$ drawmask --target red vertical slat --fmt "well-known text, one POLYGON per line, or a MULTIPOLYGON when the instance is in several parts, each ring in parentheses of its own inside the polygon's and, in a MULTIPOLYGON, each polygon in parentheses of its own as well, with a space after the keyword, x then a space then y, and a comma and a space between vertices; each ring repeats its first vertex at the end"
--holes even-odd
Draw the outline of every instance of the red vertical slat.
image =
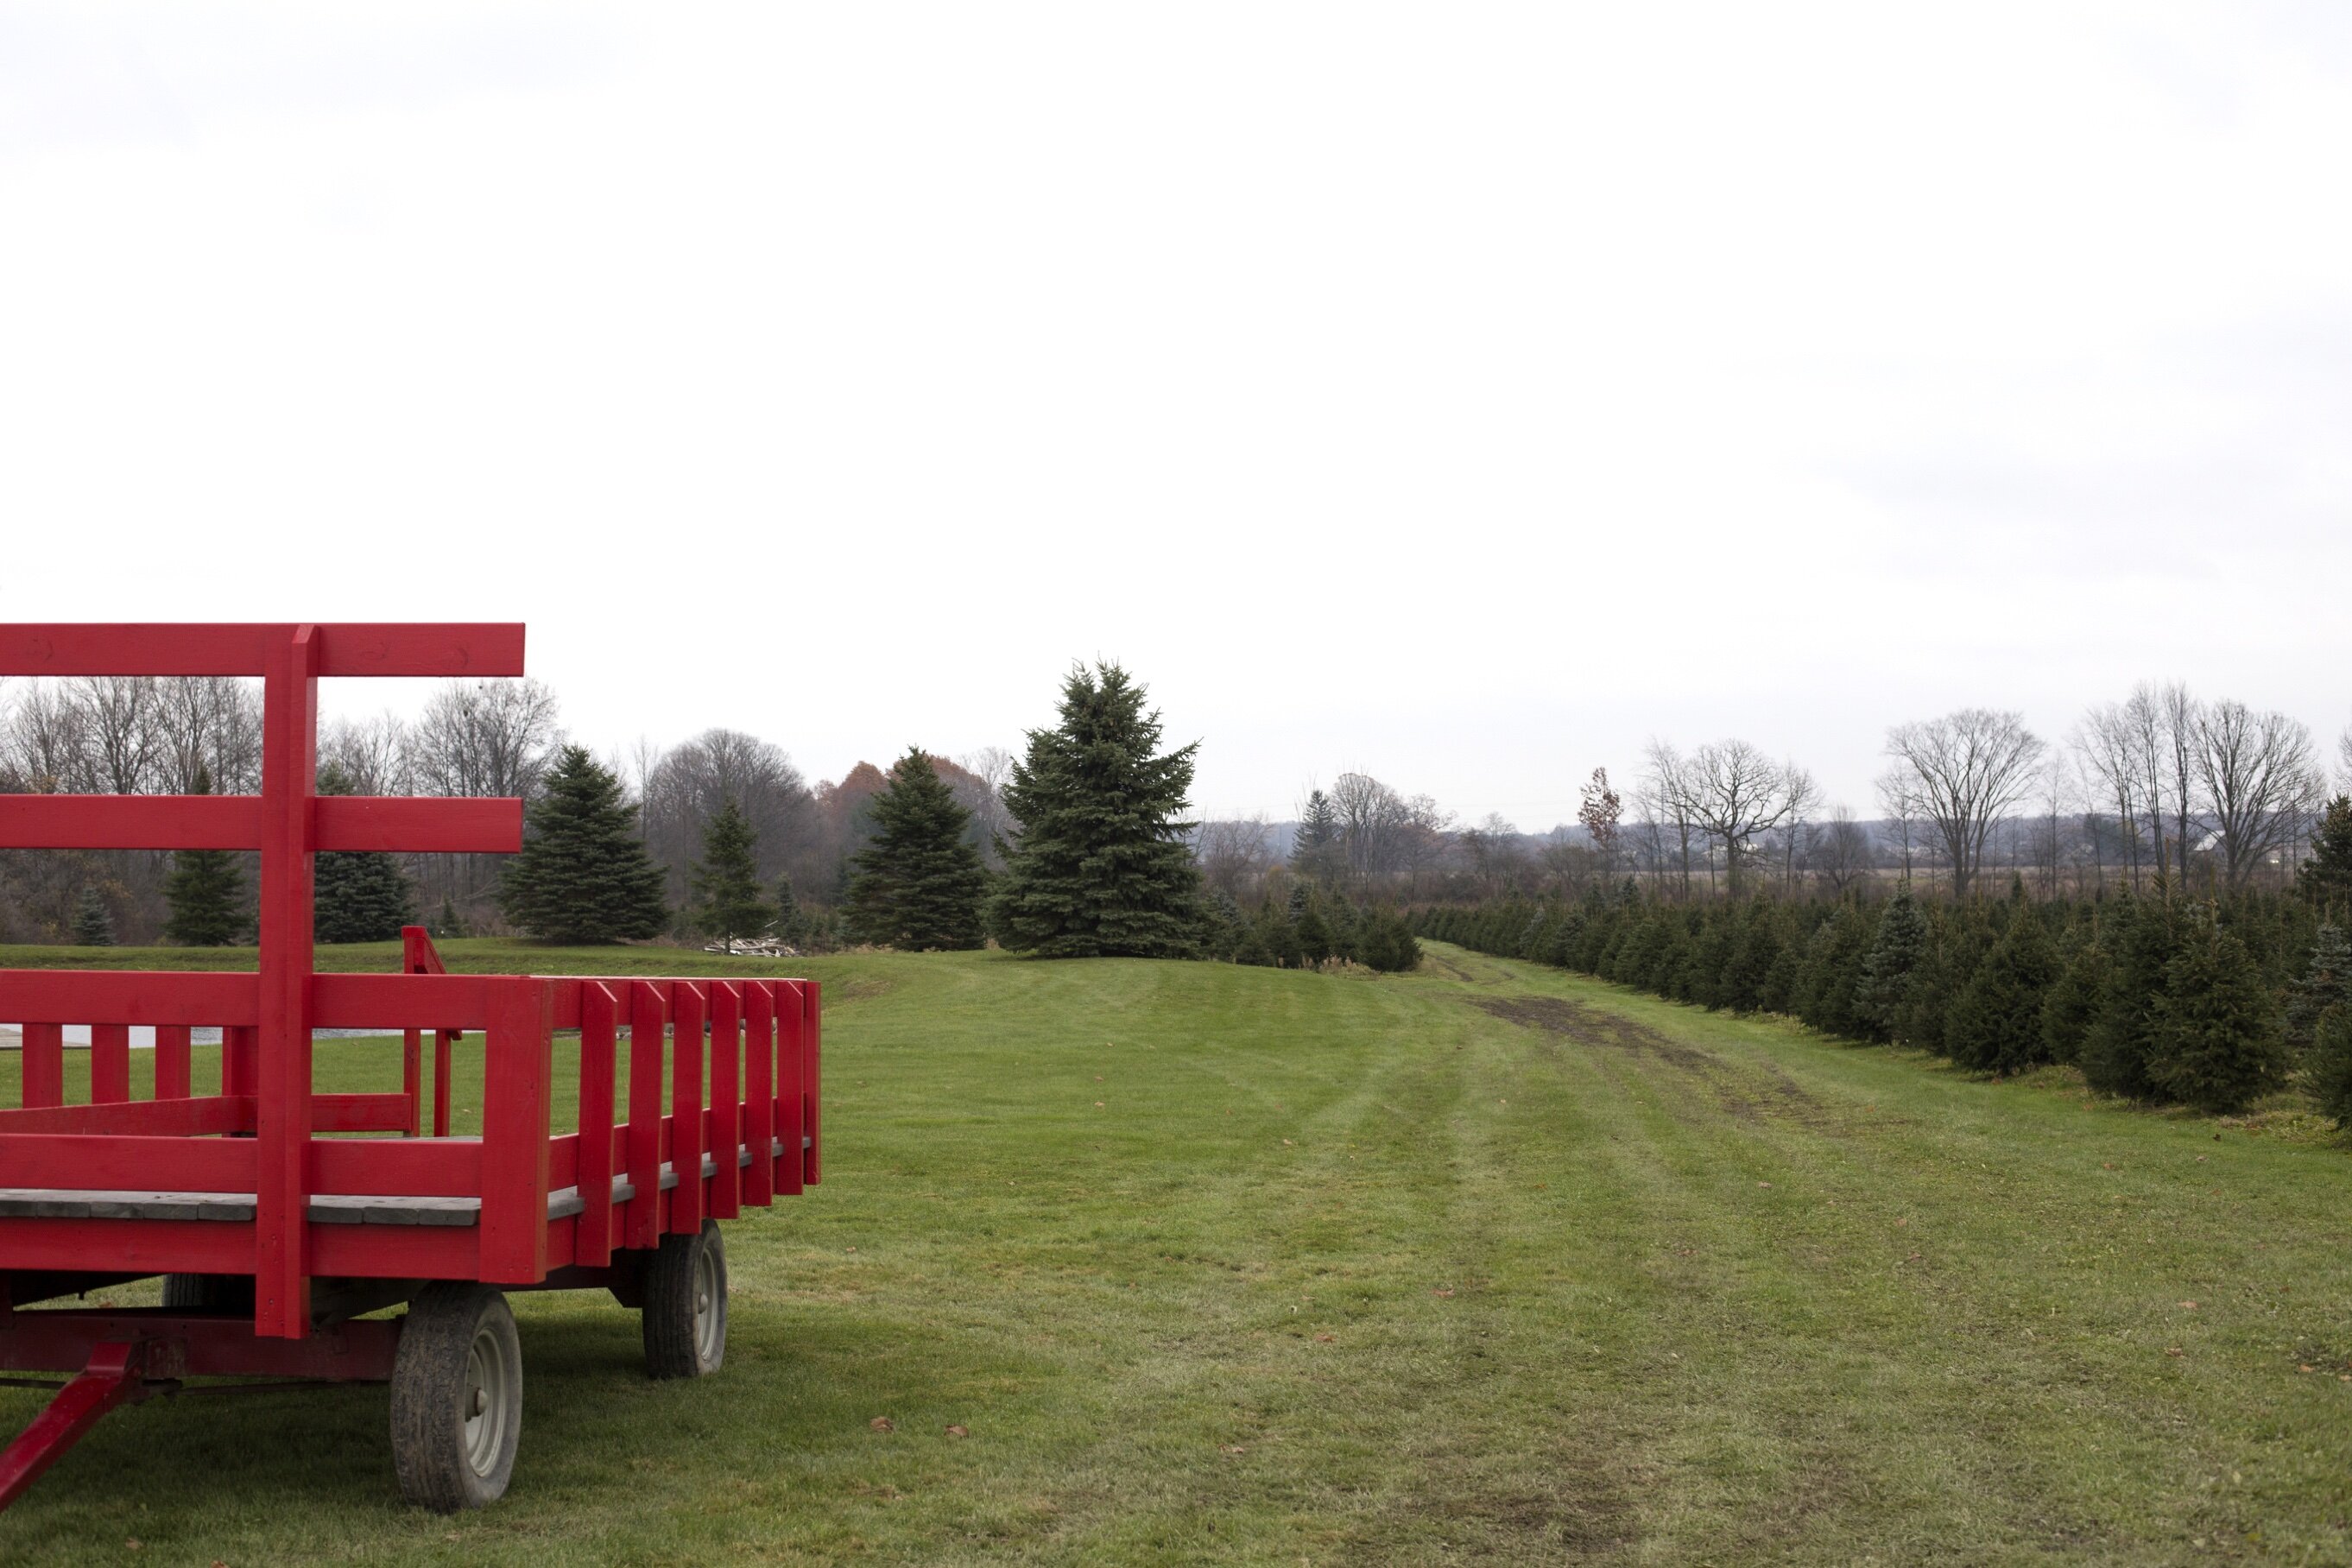
POLYGON ((22 1033, 22 1104, 27 1108, 60 1107, 64 1102, 62 1026, 55 1023, 25 1024, 22 1033))
POLYGON ((91 1103, 98 1104, 123 1102, 130 1100, 129 1026, 122 1024, 96 1024, 91 1026, 90 1065, 91 1103))
POLYGON ((246 1026, 233 1026, 223 1028, 221 1091, 224 1095, 254 1096, 257 1093, 258 1074, 257 1058, 257 1028, 246 1026))
POLYGON ((403 1135, 413 1138, 419 1136, 422 1130, 422 1067, 421 1033, 415 1029, 409 1029, 403 1032, 403 1092, 407 1101, 407 1118, 403 1135))
POLYGON ((778 1065, 775 1089, 775 1137, 783 1146, 775 1169, 775 1192, 785 1196, 803 1192, 804 1164, 799 1153, 804 1126, 803 1081, 803 1042, 805 1036, 805 1008, 799 982, 779 982, 776 986, 776 1021, 778 1036, 778 1065))
POLYGON ((518 978, 499 981, 491 994, 489 1025, 485 1033, 485 1079, 479 1252, 482 1280, 504 1284, 538 1283, 547 1272, 547 1197, 550 1179, 549 1089, 551 1063, 553 982, 518 978))
POLYGON ((608 1265, 613 1243, 614 1208, 611 1202, 614 1147, 614 1055, 619 1007, 614 992, 604 984, 590 982, 583 984, 576 1181, 584 1205, 576 1233, 575 1262, 584 1268, 608 1265))
POLYGON ((159 1100, 189 1098, 191 1094, 191 1029, 186 1026, 158 1026, 155 1029, 154 1073, 154 1098, 159 1100))
POLYGON ((804 1182, 813 1184, 821 1182, 821 1053, 822 1011, 820 982, 803 982, 803 997, 806 1012, 806 1022, 803 1038, 802 1082, 804 1095, 807 1145, 805 1155, 804 1182))
POLYGON ((670 1197, 668 1230, 689 1235, 701 1229, 704 1207, 701 1174, 705 1035, 707 998, 700 985, 681 982, 673 984, 672 1081, 670 1161, 678 1179, 670 1197))
POLYGON ((452 1046, 460 1037, 457 1031, 436 1030, 434 1034, 435 1044, 434 1094, 434 1137, 450 1136, 451 1111, 452 1046))
POLYGON ((660 1232, 661 1197, 659 1187, 661 1097, 664 1035, 668 991, 662 984, 640 981, 631 984, 631 1034, 628 1088, 627 1174, 635 1190, 625 1213, 625 1245, 642 1249, 656 1245, 660 1232))
POLYGON ((264 695, 263 840, 259 894, 260 1007, 257 1133, 256 1332, 262 1337, 305 1338, 310 1327, 305 1170, 312 1118, 310 1100, 313 886, 310 804, 316 775, 316 675, 320 649, 315 627, 301 625, 268 654, 264 695))
POLYGON ((724 1220, 740 1216, 741 1118, 739 1098, 742 998, 739 985, 719 982, 711 986, 712 1029, 710 1034, 709 1144, 717 1164, 710 1184, 708 1213, 710 1218, 724 1220))
POLYGON ((744 1138, 752 1158, 744 1173, 741 1202, 756 1206, 770 1204, 774 1194, 774 1163, 772 1151, 774 1124, 774 1047, 775 991, 772 984, 756 982, 746 984, 746 1081, 743 1097, 744 1138))

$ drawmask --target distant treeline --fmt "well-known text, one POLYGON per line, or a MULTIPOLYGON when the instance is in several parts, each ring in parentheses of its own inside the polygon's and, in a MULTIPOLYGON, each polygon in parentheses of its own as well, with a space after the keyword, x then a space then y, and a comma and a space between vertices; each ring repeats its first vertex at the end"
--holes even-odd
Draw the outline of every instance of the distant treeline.
POLYGON ((1712 1010, 1788 1015, 1828 1034, 1924 1047, 1974 1071, 2008 1076, 2047 1063, 2074 1064, 2096 1089, 2143 1100, 2236 1113, 2271 1091, 2299 1081, 2339 1121, 2352 1115, 2352 947, 2315 898, 2252 891, 2214 900, 2188 900, 2159 880, 2149 891, 2034 900, 2015 882, 2008 898, 1945 903, 1916 897, 1906 884, 1892 900, 1745 900, 1693 906, 1660 901, 1625 885, 1568 903, 1513 900, 1421 909, 1412 919, 1421 934, 1488 953, 1551 964, 1712 1010))

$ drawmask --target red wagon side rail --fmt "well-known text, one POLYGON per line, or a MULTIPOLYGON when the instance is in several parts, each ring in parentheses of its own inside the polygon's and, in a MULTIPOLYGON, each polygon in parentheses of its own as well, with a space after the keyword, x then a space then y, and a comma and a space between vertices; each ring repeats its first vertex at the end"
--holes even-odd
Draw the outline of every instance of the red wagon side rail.
POLYGON ((0 1110, 0 1279, 71 1273, 251 1275, 257 1334, 299 1340, 311 1331, 313 1279, 472 1279, 516 1287, 567 1280, 612 1266, 614 1255, 796 1192, 819 1178, 819 991, 814 982, 451 975, 417 931, 409 934, 402 974, 317 974, 312 946, 312 857, 319 849, 476 853, 520 848, 520 801, 316 796, 317 682, 321 677, 520 676, 524 635, 520 625, 275 626, 0 626, 0 676, 255 675, 264 679, 264 774, 258 796, 0 795, 0 847, 253 849, 260 855, 258 973, 0 971, 0 1021, 23 1026, 23 1103, 0 1110), (322 1095, 312 1090, 312 1030, 320 1028, 378 1030, 404 1038, 401 1092, 322 1095), (449 1136, 450 1045, 475 1030, 484 1036, 481 1136, 449 1136), (576 1030, 580 1054, 577 1125, 559 1131, 549 1125, 557 1035, 576 1030), (66 1104, 63 1051, 68 1026, 89 1029, 89 1101, 66 1104), (191 1092, 191 1041, 198 1029, 221 1031, 220 1091, 191 1092), (153 1030, 154 1098, 131 1098, 131 1030, 153 1030), (433 1135, 425 1136, 421 1038, 435 1038, 433 1135))

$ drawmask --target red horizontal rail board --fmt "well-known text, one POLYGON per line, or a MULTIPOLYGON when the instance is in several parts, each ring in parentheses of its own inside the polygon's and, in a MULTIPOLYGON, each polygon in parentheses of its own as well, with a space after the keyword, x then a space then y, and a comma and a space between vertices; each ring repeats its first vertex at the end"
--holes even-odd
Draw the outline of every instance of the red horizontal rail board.
POLYGON ((306 1184, 312 1194, 418 1196, 477 1196, 481 1191, 482 1149, 478 1139, 408 1139, 357 1140, 313 1139, 308 1146, 306 1184))
POLYGON ((517 983, 510 978, 476 975, 340 973, 315 975, 312 980, 313 1023, 316 1026, 379 1029, 393 1033, 407 1028, 474 1030, 487 1026, 494 986, 517 983))
MULTIPOLYGON (((0 1136, 21 1134, 94 1134, 165 1139, 252 1131, 256 1106, 251 1096, 221 1096, 189 1099, 0 1110, 0 1136)), ((169 1170, 159 1170, 138 1185, 168 1189, 173 1185, 169 1170)))
MULTIPOLYGON (((211 624, 0 625, 0 676, 261 676, 295 633, 293 625, 211 624)), ((520 623, 489 624, 324 624, 313 628, 319 652, 315 674, 324 677, 510 677, 524 674, 524 627, 520 623)))
MULTIPOLYGON (((167 1190, 196 1192, 253 1193, 257 1165, 256 1142, 252 1140, 73 1134, 0 1135, 0 1187, 51 1187, 76 1190, 167 1190)), ((3 1251, 9 1268, 36 1267, 3 1251)), ((100 1253, 95 1260, 114 1268, 114 1259, 100 1253)), ((94 1258, 86 1256, 77 1267, 90 1267, 94 1258)))
MULTIPOLYGON (((15 848, 222 849, 256 850, 262 843, 261 802, 253 796, 155 795, 0 795, 0 846, 15 848)), ((517 853, 522 845, 522 802, 513 797, 467 798, 325 796, 312 803, 314 847, 320 850, 460 853, 517 853)))
POLYGON ((406 1132, 409 1127, 411 1100, 405 1093, 322 1093, 312 1096, 312 1131, 325 1132, 406 1132))
POLYGON ((144 1025, 249 1026, 258 1022, 258 979, 255 974, 210 972, 66 971, 0 970, 0 1023, 82 1024, 99 1021, 144 1025))

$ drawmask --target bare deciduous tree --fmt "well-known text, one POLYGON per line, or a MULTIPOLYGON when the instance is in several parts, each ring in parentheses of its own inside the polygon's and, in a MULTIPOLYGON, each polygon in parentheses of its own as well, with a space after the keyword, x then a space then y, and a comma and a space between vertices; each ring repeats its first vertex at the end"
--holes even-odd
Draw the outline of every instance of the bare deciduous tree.
POLYGON ((1838 898, 1867 877, 1875 857, 1869 831, 1843 803, 1832 807, 1819 830, 1809 837, 1806 849, 1806 867, 1838 898))
POLYGON ((1800 780, 1810 792, 1811 779, 1795 767, 1776 762, 1750 742, 1735 739, 1699 747, 1681 773, 1694 819, 1723 851, 1729 891, 1736 896, 1742 888, 1742 868, 1756 836, 1790 820, 1800 780))
POLYGON ((1214 890, 1239 900, 1273 865, 1270 826, 1263 813, 1248 817, 1203 821, 1195 842, 1195 852, 1205 883, 1214 890))
POLYGON ((2316 804, 2322 786, 2321 772, 2307 727, 2280 712, 2252 710, 2241 702, 2223 700, 2200 714, 2195 754, 2198 776, 2215 817, 2230 889, 2240 889, 2268 856, 2284 847, 2316 804))
POLYGON ((1909 775, 1909 793, 1941 842, 1951 865, 1954 898, 1965 897, 1980 867, 1985 842, 1993 826, 2032 789, 2043 743, 2025 727, 2021 713, 1970 708, 1935 720, 1901 724, 1889 730, 1887 752, 1909 775))

